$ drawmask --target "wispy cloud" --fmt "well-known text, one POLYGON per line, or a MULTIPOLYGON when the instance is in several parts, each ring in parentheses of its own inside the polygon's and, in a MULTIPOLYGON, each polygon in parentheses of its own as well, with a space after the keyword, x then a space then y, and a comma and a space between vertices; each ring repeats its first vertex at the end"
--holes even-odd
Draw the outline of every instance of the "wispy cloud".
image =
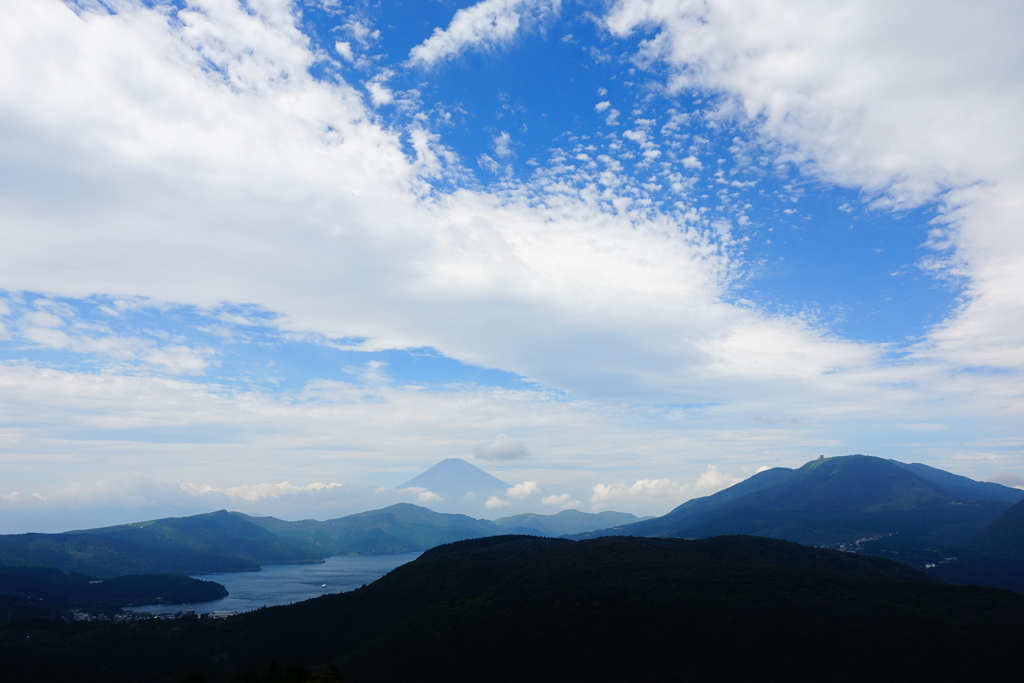
POLYGON ((410 50, 409 63, 413 65, 430 66, 442 61, 454 58, 468 49, 484 49, 493 48, 512 41, 522 30, 528 30, 542 24, 558 14, 560 10, 560 0, 484 0, 474 5, 457 11, 447 28, 436 28, 430 38, 410 50))

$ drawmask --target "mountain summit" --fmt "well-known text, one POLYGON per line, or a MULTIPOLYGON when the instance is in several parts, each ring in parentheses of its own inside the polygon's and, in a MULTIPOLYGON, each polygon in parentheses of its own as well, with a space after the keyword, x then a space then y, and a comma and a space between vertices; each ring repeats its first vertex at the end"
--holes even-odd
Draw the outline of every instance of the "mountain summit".
POLYGON ((976 481, 919 464, 910 465, 871 456, 851 455, 816 459, 795 470, 783 468, 769 469, 711 496, 688 501, 662 517, 595 532, 591 536, 621 535, 702 538, 726 534, 747 534, 772 537, 810 545, 830 545, 860 543, 868 550, 885 548, 890 555, 904 557, 911 549, 951 547, 964 541, 1001 516, 1011 504, 1024 498, 1024 492, 994 484, 976 481))
POLYGON ((413 488, 424 488, 451 502, 464 501, 478 501, 482 503, 491 495, 501 492, 509 488, 508 484, 460 458, 448 458, 438 463, 419 475, 397 487, 398 489, 413 488))

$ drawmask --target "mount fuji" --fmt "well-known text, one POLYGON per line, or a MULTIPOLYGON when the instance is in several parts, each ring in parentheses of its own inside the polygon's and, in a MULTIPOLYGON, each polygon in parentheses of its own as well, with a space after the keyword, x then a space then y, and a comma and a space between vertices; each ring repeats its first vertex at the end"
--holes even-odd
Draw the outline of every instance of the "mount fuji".
POLYGON ((438 463, 419 475, 397 487, 398 489, 415 488, 423 488, 443 498, 445 502, 456 503, 462 502, 483 504, 489 496, 504 493, 510 485, 460 458, 448 458, 438 463))

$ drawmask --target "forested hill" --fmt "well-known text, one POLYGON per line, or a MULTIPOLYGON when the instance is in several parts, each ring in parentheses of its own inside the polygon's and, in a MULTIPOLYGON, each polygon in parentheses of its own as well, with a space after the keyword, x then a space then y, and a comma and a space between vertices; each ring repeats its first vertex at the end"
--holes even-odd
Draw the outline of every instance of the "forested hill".
POLYGON ((0 566, 32 566, 49 567, 106 577, 142 573, 171 573, 194 574, 231 571, 256 571, 264 563, 322 562, 323 553, 278 537, 259 526, 223 511, 189 517, 164 519, 112 527, 59 534, 25 534, 0 536, 0 566))
POLYGON ((616 681, 713 680, 941 681, 996 680, 1016 667, 1019 642, 1024 635, 1024 596, 992 589, 942 585, 905 564, 750 536, 729 536, 696 541, 617 537, 578 542, 532 537, 501 536, 460 542, 435 548, 363 589, 241 615, 219 623, 208 619, 99 628, 39 623, 32 632, 1 630, 0 639, 8 680, 147 681, 175 683, 191 672, 209 683, 254 680, 274 662, 318 667, 334 662, 345 681, 616 681))
POLYGON ((8 621, 24 618, 55 618, 75 609, 93 613, 118 614, 123 607, 153 604, 175 604, 211 601, 228 596, 228 591, 219 583, 199 580, 176 574, 143 574, 102 579, 92 576, 50 568, 32 567, 0 567, 0 606, 8 621))

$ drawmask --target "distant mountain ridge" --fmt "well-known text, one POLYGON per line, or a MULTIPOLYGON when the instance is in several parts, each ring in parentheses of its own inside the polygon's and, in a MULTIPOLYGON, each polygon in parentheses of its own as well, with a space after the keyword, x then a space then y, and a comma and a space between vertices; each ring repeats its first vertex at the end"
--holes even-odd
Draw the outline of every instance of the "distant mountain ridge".
POLYGON ((507 520, 490 521, 457 514, 441 513, 415 505, 404 503, 328 521, 304 520, 291 522, 270 517, 253 517, 237 512, 222 511, 180 518, 169 518, 103 528, 55 534, 0 535, 0 566, 48 567, 103 577, 137 574, 169 573, 198 575, 216 572, 258 571, 261 565, 318 562, 331 555, 356 554, 390 554, 420 551, 454 541, 506 534, 511 532, 550 536, 587 531, 639 519, 627 513, 605 512, 594 514, 568 510, 556 515, 525 515, 510 525, 507 520))
POLYGON ((288 522, 270 517, 257 518, 235 513, 231 513, 262 527, 284 539, 314 547, 325 555, 360 554, 391 554, 426 550, 440 544, 498 534, 500 530, 491 522, 457 514, 440 513, 408 503, 401 503, 378 510, 369 511, 322 522, 311 520, 288 522))
POLYGON ((421 551, 446 543, 476 538, 514 533, 547 536, 559 536, 604 528, 613 524, 639 520, 634 514, 616 512, 586 513, 568 509, 555 515, 523 514, 491 521, 459 514, 439 513, 407 502, 380 509, 322 522, 311 520, 288 522, 270 517, 257 518, 233 513, 288 540, 313 546, 326 554, 383 554, 421 551))

